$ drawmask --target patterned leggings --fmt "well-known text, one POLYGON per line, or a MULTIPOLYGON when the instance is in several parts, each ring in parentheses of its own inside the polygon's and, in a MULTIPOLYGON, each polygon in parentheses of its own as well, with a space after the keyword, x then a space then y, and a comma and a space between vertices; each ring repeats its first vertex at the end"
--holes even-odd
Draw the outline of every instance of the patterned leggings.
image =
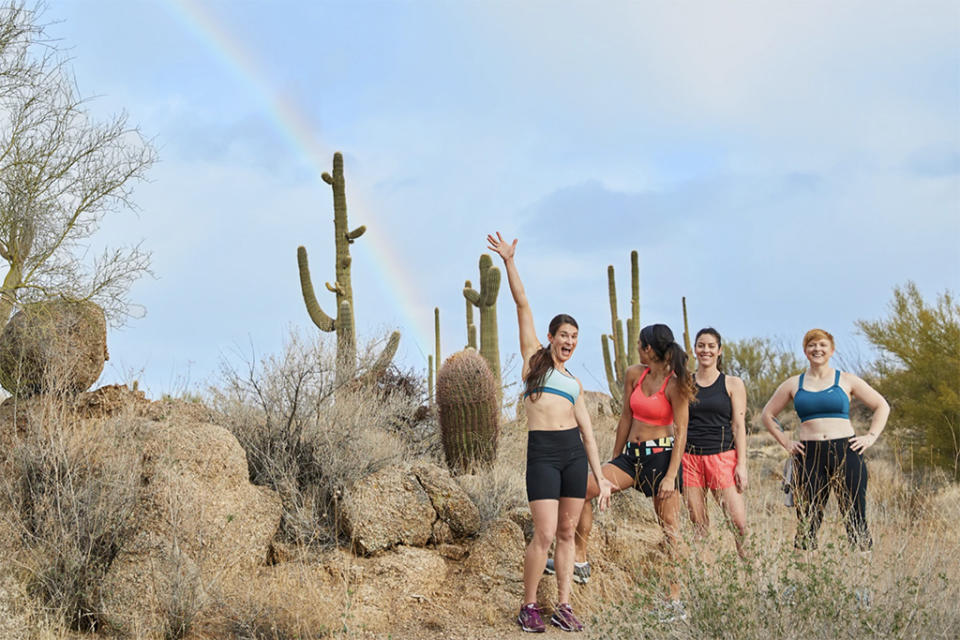
POLYGON ((794 546, 799 549, 815 549, 817 534, 823 518, 823 512, 832 487, 836 491, 839 509, 844 521, 851 545, 862 550, 871 549, 872 539, 868 530, 866 518, 866 493, 868 474, 862 455, 852 450, 848 438, 822 441, 803 441, 804 453, 794 455, 794 493, 799 521, 794 546))

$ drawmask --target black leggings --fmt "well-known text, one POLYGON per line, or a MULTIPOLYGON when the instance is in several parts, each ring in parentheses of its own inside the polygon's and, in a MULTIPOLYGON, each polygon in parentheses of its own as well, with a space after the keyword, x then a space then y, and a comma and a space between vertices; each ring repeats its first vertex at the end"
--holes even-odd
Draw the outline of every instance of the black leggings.
POLYGON ((815 549, 818 530, 822 521, 824 509, 832 486, 836 491, 839 509, 844 520, 850 544, 864 551, 872 546, 866 519, 866 493, 868 477, 867 468, 861 454, 852 450, 848 438, 830 440, 803 441, 804 453, 794 455, 794 493, 799 522, 794 545, 799 549, 815 549))
POLYGON ((528 435, 526 482, 528 501, 547 499, 558 499, 562 497, 585 498, 588 472, 587 458, 578 427, 561 430, 529 430, 528 435))

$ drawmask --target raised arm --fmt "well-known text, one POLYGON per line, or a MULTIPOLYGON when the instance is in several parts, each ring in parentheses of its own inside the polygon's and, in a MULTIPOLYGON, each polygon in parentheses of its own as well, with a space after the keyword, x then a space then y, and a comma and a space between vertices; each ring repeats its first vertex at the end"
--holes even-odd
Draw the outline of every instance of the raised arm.
POLYGON ((514 260, 515 250, 518 242, 515 238, 512 243, 507 243, 498 231, 495 238, 492 234, 487 236, 489 249, 497 253, 503 259, 511 293, 517 308, 520 347, 525 369, 530 358, 542 346, 536 335, 532 311, 514 260))

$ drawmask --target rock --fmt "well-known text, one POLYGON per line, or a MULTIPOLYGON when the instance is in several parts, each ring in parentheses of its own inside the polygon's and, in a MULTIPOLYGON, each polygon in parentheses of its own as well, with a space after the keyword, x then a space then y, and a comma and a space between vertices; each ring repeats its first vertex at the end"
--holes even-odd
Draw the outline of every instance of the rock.
POLYGON ((27 305, 13 316, 0 334, 0 385, 12 394, 32 394, 55 391, 82 392, 89 388, 102 373, 105 361, 109 358, 106 343, 106 324, 103 310, 91 301, 71 302, 60 300, 52 300, 27 305))
POLYGON ((430 540, 437 515, 426 492, 412 471, 402 465, 382 469, 359 481, 344 498, 341 514, 341 525, 345 534, 352 540, 357 551, 367 555, 382 551, 396 545, 423 546, 430 540))
POLYGON ((463 537, 476 534, 480 526, 480 515, 477 507, 466 492, 453 478, 447 470, 431 463, 419 463, 413 470, 427 494, 438 517, 448 525, 454 536, 463 537))
POLYGON ((534 530, 532 514, 529 507, 515 507, 507 512, 505 516, 518 525, 522 530, 526 544, 532 540, 534 530))
POLYGON ((142 490, 135 511, 136 530, 110 566, 102 585, 104 621, 121 629, 160 628, 164 609, 176 598, 193 598, 202 604, 204 584, 223 584, 238 580, 266 563, 273 539, 280 525, 281 507, 279 496, 270 489, 250 485, 245 453, 231 432, 210 424, 173 421, 161 423, 134 419, 138 433, 128 443, 142 452, 142 490))
POLYGON ((523 566, 525 547, 523 534, 519 526, 507 518, 502 518, 492 522, 480 535, 464 564, 467 569, 479 575, 483 584, 488 587, 499 586, 511 593, 521 595, 523 591, 523 566))
POLYGON ((595 420, 604 416, 616 416, 612 406, 612 397, 605 393, 596 391, 584 390, 583 395, 583 399, 589 414, 595 420))

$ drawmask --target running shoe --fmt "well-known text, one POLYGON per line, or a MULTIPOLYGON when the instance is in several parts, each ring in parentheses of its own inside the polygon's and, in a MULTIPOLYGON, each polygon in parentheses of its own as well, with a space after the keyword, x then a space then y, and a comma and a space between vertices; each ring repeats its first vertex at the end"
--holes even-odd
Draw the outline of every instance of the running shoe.
POLYGON ((545 632, 545 625, 542 619, 541 612, 538 606, 534 603, 530 603, 522 606, 517 620, 523 631, 528 632, 540 633, 545 632))
MULTIPOLYGON (((591 570, 589 562, 574 562, 573 582, 580 584, 587 584, 591 575, 591 570)), ((550 558, 546 561, 545 574, 550 575, 555 575, 556 572, 555 568, 554 559, 550 558)))
POLYGON ((583 625, 575 616, 569 604, 564 603, 556 606, 550 620, 551 624, 560 628, 561 630, 571 632, 579 632, 583 630, 583 625))

